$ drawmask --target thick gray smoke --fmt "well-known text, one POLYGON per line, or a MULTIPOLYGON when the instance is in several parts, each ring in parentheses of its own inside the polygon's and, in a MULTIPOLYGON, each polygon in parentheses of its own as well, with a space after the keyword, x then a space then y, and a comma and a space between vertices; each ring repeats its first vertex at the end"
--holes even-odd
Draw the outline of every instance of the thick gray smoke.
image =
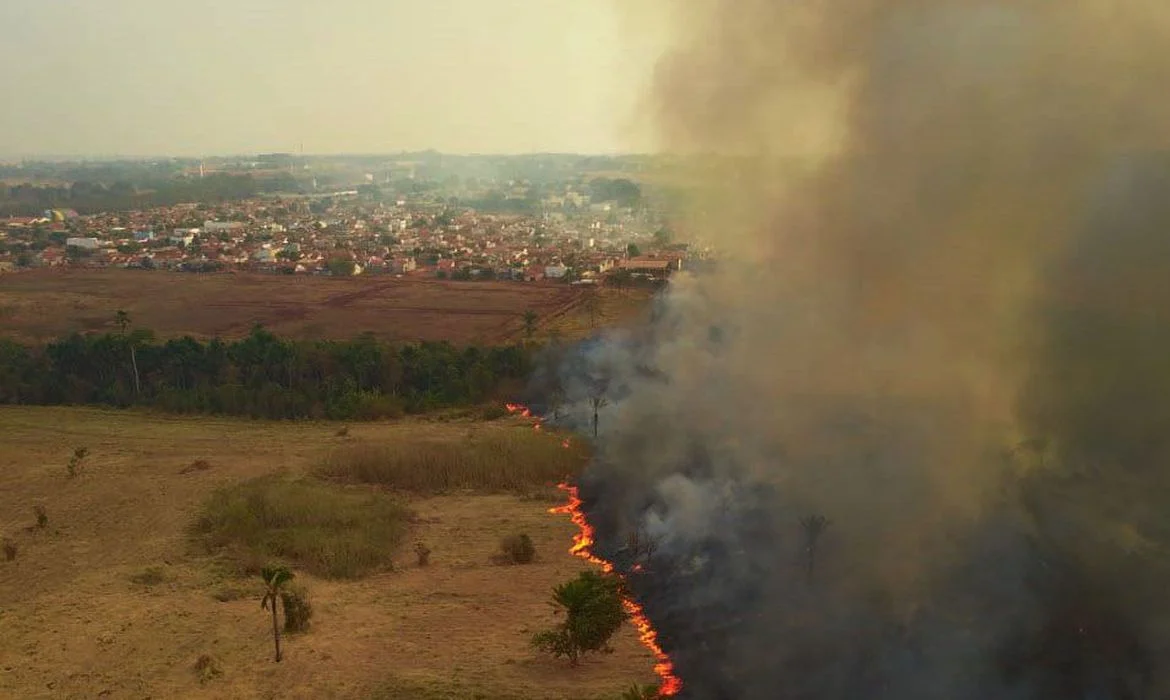
POLYGON ((1170 698, 1169 513, 1170 407, 1170 158, 1170 102, 1162 94, 1170 66, 1170 7, 1160 2, 1092 0, 689 0, 675 15, 676 47, 661 63, 652 107, 666 149, 733 156, 708 169, 702 216, 693 224, 724 253, 716 271, 672 282, 649 330, 591 343, 561 369, 576 418, 590 424, 590 396, 604 395, 596 459, 581 484, 603 551, 627 571, 692 698, 1105 699, 1170 698))

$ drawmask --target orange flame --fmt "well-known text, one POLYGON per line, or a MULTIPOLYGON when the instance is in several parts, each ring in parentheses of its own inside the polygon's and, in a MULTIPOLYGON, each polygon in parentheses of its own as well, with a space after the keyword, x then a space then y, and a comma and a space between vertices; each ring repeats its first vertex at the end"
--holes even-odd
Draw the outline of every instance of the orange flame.
MULTIPOLYGON (((668 655, 662 650, 657 641, 657 633, 637 602, 628 596, 623 598, 623 605, 631 621, 637 630, 642 644, 651 651, 656 661, 653 669, 660 680, 659 697, 671 697, 676 695, 682 690, 682 680, 673 674, 673 665, 668 655)), ((614 567, 611 563, 594 555, 591 549, 595 542, 593 529, 580 507, 582 504, 577 487, 562 483, 557 486, 568 495, 568 502, 564 505, 550 509, 551 513, 568 515, 579 531, 573 538, 573 544, 570 549, 570 553, 600 567, 606 573, 614 573, 614 567)))
POLYGON ((513 414, 519 413, 521 416, 526 418, 531 417, 531 412, 529 408, 521 404, 516 404, 506 403, 505 406, 508 411, 513 414))
MULTIPOLYGON (((533 417, 530 409, 526 406, 519 404, 506 403, 505 406, 509 413, 514 414, 518 414, 522 417, 527 418, 533 417)), ((535 431, 540 431, 542 428, 542 424, 540 419, 538 416, 533 426, 535 431)))

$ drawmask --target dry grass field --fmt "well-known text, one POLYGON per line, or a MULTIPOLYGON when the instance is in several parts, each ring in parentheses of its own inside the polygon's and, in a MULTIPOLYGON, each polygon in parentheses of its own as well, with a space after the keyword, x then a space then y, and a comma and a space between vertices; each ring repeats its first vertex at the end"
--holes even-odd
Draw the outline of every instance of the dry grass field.
POLYGON ((253 422, 82 409, 2 407, 0 415, 0 534, 16 545, 16 558, 0 565, 0 697, 39 698, 485 698, 613 698, 632 683, 652 681, 651 661, 627 625, 619 634, 613 654, 586 659, 578 668, 538 655, 528 644, 531 634, 556 622, 548 601, 551 588, 587 566, 566 552, 575 527, 547 510, 552 503, 545 479, 586 459, 574 449, 522 471, 529 490, 518 489, 504 462, 548 457, 551 441, 560 441, 511 418, 490 423, 422 421, 355 425, 253 422), (285 661, 273 663, 270 618, 260 607, 260 581, 240 562, 197 545, 197 524, 214 496, 265 477, 283 484, 311 483, 335 491, 329 499, 391 499, 409 513, 401 541, 391 552, 394 567, 357 578, 318 578, 294 563, 297 581, 308 585, 315 610, 310 631, 284 639, 285 661), (401 456, 416 448, 428 454, 427 465, 439 473, 463 458, 457 446, 479 444, 507 454, 499 459, 480 458, 465 478, 408 479, 409 491, 385 487, 401 480, 401 456), (532 536, 539 559, 526 567, 493 564, 501 538, 520 531, 532 536), (400 456, 392 468, 371 471, 349 459, 379 452, 400 456), (203 654, 212 658, 219 674, 202 682, 194 666, 203 654), (81 445, 89 450, 75 478, 66 473, 70 454, 81 445), (432 549, 430 566, 418 567, 411 548, 419 540, 432 549), (36 506, 44 507, 45 527, 37 527, 36 506), (452 483, 481 488, 455 490, 452 483))
POLYGON ((586 333, 590 328, 628 321, 644 310, 649 294, 645 291, 590 290, 555 283, 459 282, 414 278, 363 277, 343 278, 226 273, 206 275, 118 269, 71 269, 67 270, 39 270, 0 275, 0 334, 23 341, 41 341, 68 333, 114 329, 114 315, 119 308, 128 312, 136 326, 153 329, 161 338, 189 334, 199 338, 243 336, 258 322, 280 335, 297 338, 350 338, 367 331, 390 341, 446 340, 456 343, 499 343, 522 339, 525 335, 523 315, 530 309, 537 314, 537 338, 554 330, 568 337, 586 333), (598 304, 585 303, 596 292, 598 304))

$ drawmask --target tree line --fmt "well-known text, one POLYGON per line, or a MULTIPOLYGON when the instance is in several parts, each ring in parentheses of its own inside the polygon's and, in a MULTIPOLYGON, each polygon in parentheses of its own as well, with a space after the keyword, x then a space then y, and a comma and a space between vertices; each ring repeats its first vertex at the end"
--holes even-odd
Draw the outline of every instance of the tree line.
POLYGON ((75 333, 40 346, 0 339, 0 403, 35 405, 100 405, 117 407, 146 406, 172 412, 239 415, 275 419, 374 419, 451 407, 471 406, 511 395, 521 388, 534 363, 531 351, 522 345, 458 348, 444 341, 392 346, 368 333, 346 341, 323 340, 305 341, 280 338, 258 325, 244 339, 202 341, 188 336, 159 342, 149 330, 130 330, 125 314, 120 314, 118 332, 84 335, 75 333))
POLYGON ((248 199, 264 193, 302 191, 302 187, 292 176, 285 174, 268 178, 257 178, 247 174, 214 173, 204 178, 164 178, 135 182, 121 180, 110 183, 97 181, 79 180, 66 185, 0 184, 0 216, 37 216, 49 209, 64 208, 73 209, 83 215, 100 212, 136 210, 188 202, 224 202, 248 199))

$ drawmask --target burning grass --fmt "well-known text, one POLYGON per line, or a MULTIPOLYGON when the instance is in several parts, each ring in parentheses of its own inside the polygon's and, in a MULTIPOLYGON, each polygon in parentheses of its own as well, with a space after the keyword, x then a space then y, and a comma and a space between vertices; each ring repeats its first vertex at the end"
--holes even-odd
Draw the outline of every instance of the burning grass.
POLYGON ((194 534, 209 552, 226 552, 257 559, 278 558, 322 577, 338 579, 356 578, 391 566, 393 557, 406 530, 410 511, 397 500, 385 494, 347 491, 334 486, 309 480, 289 481, 275 477, 263 477, 219 490, 211 495, 194 525, 194 534))
POLYGON ((337 448, 316 471, 319 476, 339 482, 359 484, 375 484, 402 491, 432 493, 460 490, 528 493, 531 489, 559 481, 580 471, 587 457, 582 445, 566 446, 560 438, 533 430, 508 429, 473 435, 460 442, 412 442, 380 445, 362 444, 337 448))
MULTIPOLYGON (((671 660, 658 643, 658 635, 639 603, 627 594, 623 596, 622 601, 626 615, 638 631, 640 641, 653 655, 656 662, 654 668, 655 674, 659 677, 661 684, 657 692, 660 697, 669 697, 677 695, 682 689, 682 682, 674 673, 674 667, 671 660)), ((577 487, 562 483, 560 487, 566 494, 569 500, 565 505, 550 509, 551 513, 568 515, 573 523, 578 526, 579 532, 574 536, 570 553, 598 566, 604 573, 611 574, 615 572, 613 564, 595 555, 592 549, 595 542, 593 529, 581 508, 582 504, 577 487)))

